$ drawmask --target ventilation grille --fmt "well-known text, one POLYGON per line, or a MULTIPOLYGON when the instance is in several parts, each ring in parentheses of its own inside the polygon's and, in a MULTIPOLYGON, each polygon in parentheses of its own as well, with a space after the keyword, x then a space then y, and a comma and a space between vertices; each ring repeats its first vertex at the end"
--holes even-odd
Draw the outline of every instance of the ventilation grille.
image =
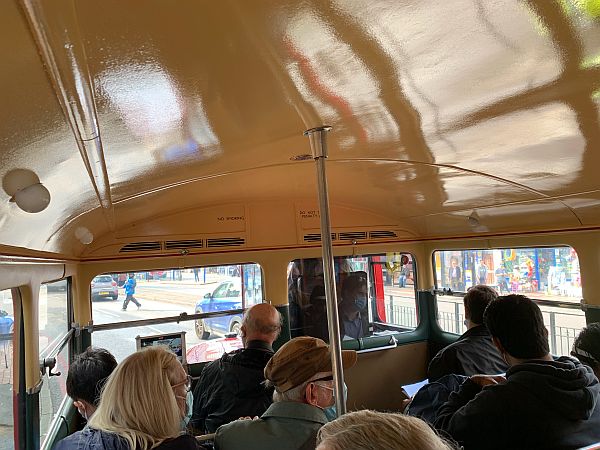
POLYGON ((165 241, 165 250, 176 249, 200 248, 203 248, 203 240, 179 240, 175 241, 165 241))
MULTIPOLYGON (((319 233, 311 233, 313 234, 308 234, 304 235, 304 241, 307 242, 320 242, 321 240, 321 234, 319 233)), ((334 240, 336 239, 336 235, 335 233, 331 233, 331 239, 334 240)))
POLYGON ((358 232, 340 232, 339 235, 339 239, 342 240, 353 240, 366 239, 367 237, 367 233, 365 232, 360 232, 356 231, 358 232))
POLYGON ((369 232, 369 239, 374 239, 396 238, 397 234, 396 233, 392 231, 379 230, 377 231, 373 231, 369 232))
POLYGON ((235 238, 225 238, 207 239, 206 244, 207 248, 226 247, 241 246, 245 244, 245 239, 237 237, 235 238))
POLYGON ((157 251, 161 250, 161 242, 136 242, 127 244, 120 249, 120 253, 129 252, 134 252, 157 251))

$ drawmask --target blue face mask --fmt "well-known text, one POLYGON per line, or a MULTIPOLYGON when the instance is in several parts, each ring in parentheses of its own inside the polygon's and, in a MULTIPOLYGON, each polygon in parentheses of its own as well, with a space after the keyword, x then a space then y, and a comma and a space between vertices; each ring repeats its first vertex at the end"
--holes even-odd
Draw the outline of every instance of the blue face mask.
POLYGON ((367 300, 366 296, 357 296, 355 299, 355 305, 361 310, 365 309, 367 306, 367 300))
POLYGON ((181 428, 182 430, 187 428, 189 422, 192 416, 193 410, 193 395, 191 391, 188 391, 186 395, 186 404, 187 410, 186 415, 182 418, 181 423, 181 428))
MULTIPOLYGON (((323 411, 326 417, 328 422, 330 422, 336 419, 337 417, 337 409, 335 403, 335 399, 334 397, 334 402, 332 406, 323 409, 323 411)), ((348 390, 346 385, 344 381, 344 398, 346 402, 347 400, 347 394, 348 390)))

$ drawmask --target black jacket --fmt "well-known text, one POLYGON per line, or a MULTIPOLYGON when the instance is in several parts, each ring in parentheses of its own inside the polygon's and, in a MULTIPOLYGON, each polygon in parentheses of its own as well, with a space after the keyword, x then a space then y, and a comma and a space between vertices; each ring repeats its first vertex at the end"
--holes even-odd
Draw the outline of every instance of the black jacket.
POLYGON ((466 381, 457 392, 451 394, 448 401, 439 409, 435 427, 450 434, 452 438, 463 444, 465 449, 575 449, 600 441, 600 384, 590 368, 568 357, 561 357, 554 361, 535 360, 511 367, 506 374, 507 382, 482 388, 470 380, 466 381))
MULTIPOLYGON (((83 430, 74 433, 58 442, 55 446, 53 450, 130 450, 126 441, 117 434, 98 430, 86 426, 83 430)), ((203 448, 199 446, 195 438, 188 434, 184 434, 176 438, 165 442, 154 448, 154 450, 197 450, 203 448)))
POLYGON ((428 378, 430 382, 436 381, 443 376, 452 374, 469 376, 477 374, 498 374, 505 373, 508 367, 493 343, 488 330, 483 324, 470 329, 460 336, 458 340, 439 351, 429 364, 428 373, 428 378))
POLYGON ((206 365, 194 390, 193 414, 190 424, 193 429, 200 433, 214 433, 218 427, 244 416, 259 416, 263 414, 272 402, 273 389, 266 389, 264 385, 264 368, 273 354, 271 346, 264 342, 258 341, 249 341, 244 349, 238 350, 225 354, 221 358, 206 365))

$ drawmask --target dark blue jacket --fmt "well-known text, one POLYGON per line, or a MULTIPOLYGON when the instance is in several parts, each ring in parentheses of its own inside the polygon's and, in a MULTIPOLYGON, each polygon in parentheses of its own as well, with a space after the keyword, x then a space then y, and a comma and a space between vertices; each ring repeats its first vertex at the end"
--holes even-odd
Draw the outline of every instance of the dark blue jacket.
POLYGON ((264 385, 264 368, 273 354, 273 350, 268 343, 260 341, 249 341, 244 349, 233 351, 206 365, 194 390, 194 398, 193 413, 190 423, 191 428, 200 434, 207 433, 214 433, 218 427, 244 416, 259 416, 263 414, 272 402, 273 389, 267 389, 264 385))
POLYGON ((498 374, 505 373, 508 367, 493 343, 487 327, 480 325, 468 330, 453 343, 438 352, 429 364, 428 373, 428 378, 431 383, 444 376, 452 374, 469 376, 477 374, 498 374))
POLYGON ((435 427, 448 433, 466 449, 506 449, 577 449, 600 441, 600 385, 592 369, 568 357, 561 357, 554 361, 533 360, 511 367, 506 374, 506 382, 482 388, 470 380, 464 382, 458 391, 451 394, 448 401, 438 411, 435 427))
MULTIPOLYGON (((55 446, 53 450, 130 450, 126 441, 115 433, 97 430, 86 426, 83 430, 74 433, 58 442, 55 446)), ((199 447, 194 437, 188 434, 184 434, 176 438, 165 442, 154 448, 154 450, 197 450, 199 447)))

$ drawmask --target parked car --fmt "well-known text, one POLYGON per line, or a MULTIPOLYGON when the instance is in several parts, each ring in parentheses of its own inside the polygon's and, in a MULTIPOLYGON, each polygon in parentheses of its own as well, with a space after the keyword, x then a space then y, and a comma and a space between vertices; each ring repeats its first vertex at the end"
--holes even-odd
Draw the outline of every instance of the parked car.
MULTIPOLYGON (((231 279, 220 283, 211 293, 207 293, 204 297, 197 302, 195 308, 195 313, 204 313, 220 311, 225 311, 242 308, 242 291, 240 279, 231 279)), ((231 333, 239 334, 242 321, 242 314, 204 319, 198 319, 195 323, 195 330, 199 339, 208 339, 211 333, 217 333, 224 335, 231 333)))
POLYGON ((109 297, 113 300, 118 300, 118 289, 117 282, 109 275, 99 275, 92 280, 91 285, 91 296, 92 300, 101 298, 105 298, 109 297))

